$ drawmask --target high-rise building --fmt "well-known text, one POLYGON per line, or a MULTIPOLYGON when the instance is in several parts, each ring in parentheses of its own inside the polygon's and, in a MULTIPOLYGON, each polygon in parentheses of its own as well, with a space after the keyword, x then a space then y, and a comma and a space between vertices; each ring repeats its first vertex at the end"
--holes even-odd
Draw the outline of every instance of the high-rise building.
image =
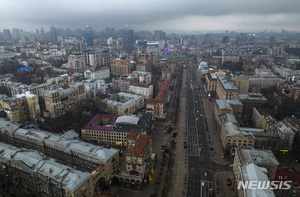
POLYGON ((93 41, 94 39, 94 35, 93 31, 91 27, 87 27, 85 28, 84 28, 83 32, 83 36, 86 42, 87 46, 92 46, 94 45, 93 41))
POLYGON ((223 45, 224 44, 229 43, 230 37, 228 36, 224 36, 222 40, 223 45))
POLYGON ((20 39, 20 35, 19 30, 18 28, 13 28, 12 33, 12 38, 13 40, 17 40, 20 39))
POLYGON ((161 30, 155 30, 154 33, 154 39, 157 40, 161 40, 166 39, 166 33, 161 30))
POLYGON ((211 42, 211 35, 210 34, 206 34, 205 41, 206 44, 210 44, 211 42))
POLYGON ((86 67, 86 63, 84 54, 80 54, 82 55, 70 55, 68 59, 68 63, 70 68, 71 68, 77 72, 82 72, 84 71, 86 67))
POLYGON ((3 32, 3 36, 4 40, 8 41, 12 40, 12 36, 10 30, 8 29, 4 29, 3 32))
POLYGON ((133 50, 134 42, 134 31, 131 29, 125 29, 123 36, 123 47, 126 53, 131 54, 133 50))
POLYGON ((51 26, 50 29, 50 41, 55 43, 56 41, 57 43, 57 35, 56 28, 53 26, 51 26))

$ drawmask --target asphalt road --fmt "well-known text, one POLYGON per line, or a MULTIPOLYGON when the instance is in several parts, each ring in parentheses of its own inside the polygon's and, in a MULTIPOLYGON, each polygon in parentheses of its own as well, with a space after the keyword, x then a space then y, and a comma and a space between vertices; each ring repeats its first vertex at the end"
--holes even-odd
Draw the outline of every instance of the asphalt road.
MULTIPOLYGON (((199 93, 199 88, 200 82, 198 82, 196 77, 197 71, 197 66, 186 65, 186 69, 188 70, 186 83, 187 89, 187 129, 188 133, 186 141, 187 141, 188 157, 188 186, 187 197, 211 196, 209 191, 210 189, 214 190, 214 173, 227 170, 229 166, 220 165, 216 163, 211 160, 209 146, 207 138, 207 131, 204 119, 205 115, 203 111, 200 97, 199 93)), ((212 197, 215 192, 213 191, 212 197)), ((206 114, 208 116, 212 114, 206 114)), ((213 113, 213 110, 210 112, 213 113)))

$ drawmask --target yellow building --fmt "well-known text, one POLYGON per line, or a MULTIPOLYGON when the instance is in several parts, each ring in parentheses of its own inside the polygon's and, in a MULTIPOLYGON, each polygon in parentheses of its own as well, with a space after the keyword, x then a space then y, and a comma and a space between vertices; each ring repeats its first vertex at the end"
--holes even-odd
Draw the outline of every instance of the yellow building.
POLYGON ((217 88, 217 79, 216 74, 222 75, 226 75, 226 72, 220 70, 214 73, 207 73, 205 79, 205 83, 207 91, 208 92, 215 93, 217 88))
POLYGON ((236 77, 232 77, 233 82, 234 80, 234 84, 239 90, 239 94, 247 94, 249 90, 249 78, 248 78, 245 76, 234 76, 236 77))
POLYGON ((217 87, 216 92, 219 99, 225 100, 229 100, 233 98, 238 96, 238 88, 234 85, 234 81, 232 81, 230 77, 226 76, 224 76, 217 74, 217 87))
POLYGON ((48 112, 44 114, 44 116, 48 116, 52 118, 54 118, 58 117, 62 115, 67 111, 73 110, 77 103, 85 99, 86 97, 84 85, 83 83, 76 83, 70 85, 71 87, 66 89, 56 90, 50 90, 44 91, 45 105, 45 107, 47 111, 48 112))
POLYGON ((2 107, 6 113, 9 120, 16 122, 22 122, 22 123, 28 120, 32 120, 36 121, 40 119, 41 117, 41 113, 39 103, 38 96, 33 94, 29 92, 25 92, 24 94, 19 94, 12 98, 6 98, 4 99, 0 98, 1 102, 0 102, 2 107))
POLYGON ((125 59, 115 58, 116 59, 112 59, 111 62, 110 70, 111 74, 121 76, 127 75, 131 73, 131 65, 129 61, 125 59))
POLYGON ((250 93, 246 94, 238 94, 238 99, 242 102, 244 107, 243 106, 244 111, 252 111, 254 107, 260 107, 266 103, 267 101, 267 99, 260 93, 250 93))
POLYGON ((153 119, 165 119, 165 108, 164 103, 160 100, 156 98, 151 98, 153 99, 149 99, 146 104, 146 113, 151 113, 153 117, 153 119))

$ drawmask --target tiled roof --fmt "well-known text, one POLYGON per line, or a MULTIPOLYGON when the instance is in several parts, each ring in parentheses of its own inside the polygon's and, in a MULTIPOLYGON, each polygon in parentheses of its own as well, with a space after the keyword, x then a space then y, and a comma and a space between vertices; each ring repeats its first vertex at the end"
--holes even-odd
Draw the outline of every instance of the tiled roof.
POLYGON ((127 155, 142 156, 144 153, 147 147, 150 140, 150 136, 142 134, 138 131, 134 130, 132 130, 128 136, 129 139, 134 139, 135 141, 135 143, 133 147, 127 151, 127 155))

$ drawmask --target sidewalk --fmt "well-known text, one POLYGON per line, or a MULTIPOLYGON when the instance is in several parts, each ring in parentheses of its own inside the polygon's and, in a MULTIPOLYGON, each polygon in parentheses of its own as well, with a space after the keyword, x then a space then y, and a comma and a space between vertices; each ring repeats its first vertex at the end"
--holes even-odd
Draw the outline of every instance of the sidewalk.
POLYGON ((220 135, 220 129, 218 129, 219 125, 219 124, 215 119, 214 112, 213 112, 215 105, 214 99, 209 100, 204 90, 203 84, 201 84, 201 98, 205 116, 204 115, 207 125, 208 141, 210 141, 212 145, 213 149, 213 151, 211 151, 211 158, 214 162, 219 164, 222 165, 228 165, 232 163, 228 158, 224 158, 223 156, 224 150, 222 146, 220 135))
POLYGON ((179 114, 177 126, 177 129, 173 131, 178 133, 177 141, 175 150, 173 152, 175 156, 174 166, 173 170, 171 186, 168 195, 170 197, 182 197, 186 195, 187 181, 186 182, 187 166, 187 162, 186 153, 184 147, 184 140, 185 136, 184 134, 186 130, 186 84, 185 86, 186 78, 186 70, 184 69, 182 74, 183 78, 180 91, 180 99, 178 115, 179 114))

